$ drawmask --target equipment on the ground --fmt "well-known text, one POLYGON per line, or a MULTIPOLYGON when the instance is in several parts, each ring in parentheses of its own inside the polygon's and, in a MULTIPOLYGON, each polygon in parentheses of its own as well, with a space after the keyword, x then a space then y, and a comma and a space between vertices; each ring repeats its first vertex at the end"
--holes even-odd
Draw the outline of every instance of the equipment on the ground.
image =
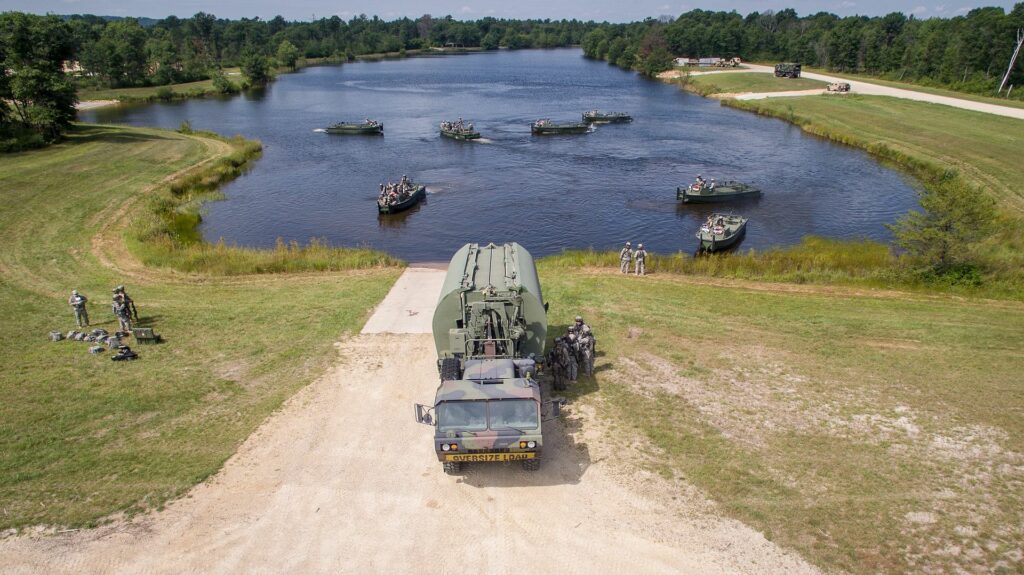
POLYGON ((137 343, 145 345, 161 343, 162 339, 161 335, 154 333, 153 328, 132 328, 132 335, 135 339, 137 343))
POLYGON ((431 406, 416 404, 415 416, 418 422, 435 426, 435 452, 447 473, 458 473, 463 462, 521 461, 526 470, 538 470, 543 447, 542 416, 549 411, 551 416, 558 416, 560 403, 542 400, 541 387, 536 378, 537 362, 543 359, 547 329, 547 305, 543 301, 537 272, 531 255, 519 244, 492 245, 467 244, 454 255, 450 263, 433 318, 433 329, 441 381, 431 406))
POLYGON ((49 331, 49 337, 50 341, 57 342, 63 340, 65 337, 63 333, 58 331, 49 331))
POLYGON ((850 83, 842 82, 833 82, 828 84, 827 89, 828 92, 839 93, 845 93, 850 91, 851 87, 850 83))
POLYGON ((128 347, 123 345, 118 347, 118 353, 110 357, 112 361, 128 361, 138 359, 139 356, 128 347))

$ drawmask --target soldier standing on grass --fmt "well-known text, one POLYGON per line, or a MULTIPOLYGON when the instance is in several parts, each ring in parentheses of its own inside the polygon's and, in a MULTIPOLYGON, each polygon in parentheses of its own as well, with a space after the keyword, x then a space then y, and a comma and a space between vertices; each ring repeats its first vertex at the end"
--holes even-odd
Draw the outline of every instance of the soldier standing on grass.
POLYGON ((119 285, 114 290, 115 295, 120 294, 132 317, 135 322, 138 323, 139 319, 136 306, 135 306, 134 301, 126 292, 125 285, 119 285))
POLYGON ((88 314, 86 308, 87 298, 76 290, 72 290, 68 303, 73 309, 76 321, 77 327, 89 327, 89 322, 88 314))
POLYGON ((635 275, 640 276, 645 275, 645 264, 646 252, 644 248, 642 243, 639 243, 637 249, 635 253, 635 275))
POLYGON ((584 324, 578 339, 580 365, 583 373, 589 377, 593 375, 593 366, 595 343, 593 336, 589 327, 584 324))
POLYGON ((624 274, 628 274, 633 252, 631 248, 631 244, 628 240, 620 252, 620 271, 624 274))
POLYGON ((129 309, 122 294, 115 292, 112 302, 112 310, 119 322, 120 328, 118 330, 126 333, 131 331, 131 317, 129 309))

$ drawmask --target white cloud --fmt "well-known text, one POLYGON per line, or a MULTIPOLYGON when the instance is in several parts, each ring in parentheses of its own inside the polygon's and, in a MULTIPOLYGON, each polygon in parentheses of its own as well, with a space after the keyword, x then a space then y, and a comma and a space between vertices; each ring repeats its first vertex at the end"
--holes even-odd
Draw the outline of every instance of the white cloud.
POLYGON ((845 8, 851 8, 856 6, 856 2, 849 0, 844 0, 840 2, 840 7, 845 8))
POLYGON ((914 7, 910 12, 912 14, 922 14, 928 11, 927 7, 919 5, 919 6, 914 7))
POLYGON ((460 13, 467 14, 472 13, 475 11, 470 6, 466 5, 464 5, 459 9, 460 13))
POLYGON ((937 13, 942 13, 946 10, 946 6, 944 5, 937 5, 933 10, 937 13))
POLYGON ((664 4, 660 6, 659 5, 658 10, 663 11, 667 11, 671 9, 671 6, 667 4, 664 4))

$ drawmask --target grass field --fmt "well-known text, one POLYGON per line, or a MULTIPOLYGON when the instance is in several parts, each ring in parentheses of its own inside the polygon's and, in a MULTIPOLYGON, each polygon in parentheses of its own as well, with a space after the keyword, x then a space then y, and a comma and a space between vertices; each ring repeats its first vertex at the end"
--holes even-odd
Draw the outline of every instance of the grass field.
POLYGON ((729 103, 736 107, 765 113, 821 129, 821 135, 846 134, 870 144, 882 144, 907 156, 940 166, 956 169, 969 180, 976 183, 1017 213, 1024 214, 1024 163, 1019 161, 1020 150, 1024 143, 1024 121, 944 106, 895 98, 849 94, 841 97, 817 96, 729 103))
POLYGON ((358 328, 400 272, 396 267, 329 273, 222 277, 143 267, 125 249, 120 224, 148 205, 134 200, 162 189, 159 183, 172 174, 184 177, 233 152, 235 146, 222 140, 158 130, 93 126, 76 128, 63 143, 44 150, 0 157, 0 239, 5 247, 0 259, 0 377, 0 528, 38 524, 89 525, 113 512, 154 508, 215 472, 252 430, 286 398, 320 374, 333 359, 332 342, 358 328), (138 304, 141 320, 168 340, 158 346, 133 346, 142 358, 132 363, 114 363, 105 354, 90 355, 84 342, 47 342, 47 332, 74 328, 73 316, 66 302, 70 290, 77 288, 90 298, 93 325, 113 331, 116 323, 109 307, 111 287, 124 283, 138 304))
MULTIPOLYGON (((925 86, 911 83, 889 80, 858 74, 838 73, 822 69, 804 67, 803 71, 825 74, 832 76, 886 86, 961 99, 979 102, 1018 108, 1024 108, 1024 101, 1014 98, 1005 98, 981 95, 941 88, 925 86)), ((1015 95, 1019 88, 1014 88, 1015 95)))
POLYGON ((721 94, 730 94, 750 92, 773 92, 822 89, 827 88, 827 83, 805 78, 778 78, 772 75, 746 72, 732 73, 725 72, 696 76, 690 76, 686 81, 686 88, 702 95, 721 94))
MULTIPOLYGON (((170 89, 176 98, 187 97, 199 97, 217 94, 212 80, 202 80, 200 81, 175 84, 163 86, 85 90, 78 91, 78 97, 80 101, 98 100, 120 100, 126 102, 140 102, 156 100, 160 97, 158 92, 162 89, 170 89)), ((234 84, 239 85, 242 79, 238 68, 225 69, 228 79, 234 84)))
POLYGON ((559 258, 541 259, 540 270, 553 324, 565 324, 579 311, 596 330, 599 355, 596 381, 582 381, 573 393, 577 404, 590 406, 607 432, 601 441, 618 441, 622 457, 660 474, 695 485, 726 514, 743 521, 823 567, 856 573, 1013 572, 1019 569, 1024 529, 1024 394, 1019 375, 1024 369, 1024 304, 900 293, 654 275, 645 278, 623 277, 611 269, 575 268, 559 258))

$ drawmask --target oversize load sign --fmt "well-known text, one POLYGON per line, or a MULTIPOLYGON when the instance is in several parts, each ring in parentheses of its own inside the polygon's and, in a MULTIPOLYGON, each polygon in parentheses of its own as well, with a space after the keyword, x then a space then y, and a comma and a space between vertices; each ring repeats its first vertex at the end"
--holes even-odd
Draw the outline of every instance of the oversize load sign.
POLYGON ((536 454, 532 452, 524 453, 494 453, 472 454, 452 454, 446 455, 446 461, 459 462, 488 462, 517 461, 521 460, 534 459, 536 454))

